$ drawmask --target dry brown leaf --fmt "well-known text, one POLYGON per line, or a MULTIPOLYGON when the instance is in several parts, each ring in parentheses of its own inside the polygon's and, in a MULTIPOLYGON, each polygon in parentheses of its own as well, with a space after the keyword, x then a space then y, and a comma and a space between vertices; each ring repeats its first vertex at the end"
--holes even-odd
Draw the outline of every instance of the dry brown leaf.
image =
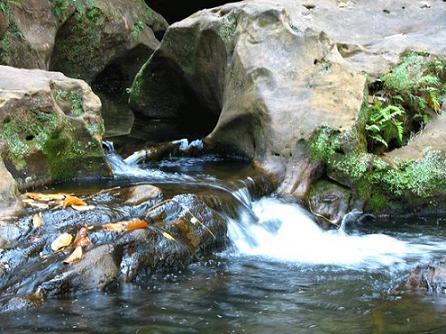
POLYGON ((80 260, 81 260, 83 253, 82 246, 77 246, 73 252, 62 262, 66 264, 71 264, 80 260))
POLYGON ((37 202, 31 199, 25 199, 21 202, 23 202, 28 205, 34 208, 43 209, 48 209, 49 207, 49 205, 44 203, 37 202))
POLYGON ((78 206, 86 206, 87 204, 81 199, 77 197, 69 195, 66 195, 66 196, 63 202, 63 208, 65 208, 73 206, 73 205, 78 206))
POLYGON ((55 252, 56 252, 70 245, 73 239, 72 235, 71 235, 68 233, 64 233, 60 235, 52 242, 51 247, 51 249, 55 252))
POLYGON ((127 230, 127 224, 124 223, 126 222, 119 222, 117 223, 104 224, 103 226, 103 229, 114 232, 119 232, 121 233, 127 230))
POLYGON ((103 229, 114 232, 121 232, 119 233, 133 231, 139 229, 145 229, 148 227, 148 223, 144 220, 139 219, 135 219, 130 221, 125 221, 103 225, 103 229))
POLYGON ((91 205, 80 206, 78 205, 71 205, 72 208, 77 211, 87 211, 95 209, 95 206, 91 205))
POLYGON ((32 220, 34 229, 35 228, 39 228, 43 225, 44 221, 41 213, 37 213, 35 215, 34 213, 32 220))
POLYGON ((172 241, 176 241, 176 240, 173 236, 166 232, 162 232, 162 235, 167 239, 172 241))
POLYGON ((63 199, 68 195, 60 193, 54 194, 46 194, 29 192, 24 195, 27 196, 27 197, 36 201, 44 202, 57 201, 63 200, 63 199))
POLYGON ((91 244, 91 240, 88 237, 88 230, 86 227, 82 227, 77 233, 75 239, 73 243, 74 247, 79 247, 77 246, 85 247, 89 246, 91 244))
POLYGON ((144 220, 138 219, 134 219, 134 220, 127 222, 127 231, 131 231, 139 229, 145 229, 148 227, 148 223, 144 220))

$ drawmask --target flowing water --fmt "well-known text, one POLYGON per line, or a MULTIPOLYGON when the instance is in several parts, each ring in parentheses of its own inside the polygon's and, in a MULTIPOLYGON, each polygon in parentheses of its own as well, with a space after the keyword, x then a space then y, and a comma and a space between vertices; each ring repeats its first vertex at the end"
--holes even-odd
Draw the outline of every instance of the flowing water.
POLYGON ((0 329, 5 333, 51 332, 56 333, 340 333, 444 333, 446 329, 446 297, 408 292, 401 288, 408 273, 414 265, 442 259, 446 253, 446 230, 441 219, 378 222, 349 227, 345 230, 322 230, 307 211, 298 205, 273 196, 259 197, 255 190, 256 181, 248 176, 252 174, 252 167, 244 161, 228 161, 217 156, 206 156, 198 158, 173 158, 139 167, 135 164, 126 164, 122 158, 113 152, 109 155, 118 179, 112 184, 150 182, 158 185, 167 193, 196 192, 229 195, 230 200, 215 198, 215 206, 228 221, 228 234, 231 244, 227 250, 192 265, 185 271, 172 274, 156 274, 143 285, 126 284, 105 291, 48 300, 38 311, 1 316, 0 329), (231 205, 222 205, 228 200, 231 205))

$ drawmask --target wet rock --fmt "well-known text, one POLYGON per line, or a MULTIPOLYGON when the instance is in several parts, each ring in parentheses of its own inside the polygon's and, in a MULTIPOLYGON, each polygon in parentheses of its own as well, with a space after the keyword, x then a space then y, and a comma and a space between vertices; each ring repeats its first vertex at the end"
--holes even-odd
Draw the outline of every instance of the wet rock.
POLYGON ((321 180, 314 184, 309 192, 308 203, 312 213, 323 220, 335 225, 340 224, 350 206, 350 201, 351 195, 350 190, 329 182, 321 180))
POLYGON ((424 289, 428 292, 439 293, 446 294, 446 263, 438 263, 434 264, 425 266, 418 266, 410 272, 409 277, 405 286, 410 289, 424 289))
POLYGON ((58 295, 65 294, 77 291, 102 290, 115 279, 118 272, 118 268, 114 256, 114 247, 111 245, 103 245, 94 248, 85 254, 79 263, 72 265, 68 265, 67 270, 41 285, 37 290, 46 295, 58 295))
POLYGON ((16 312, 23 311, 36 308, 36 307, 41 305, 43 301, 43 297, 38 294, 23 297, 19 296, 17 297, 13 297, 6 302, 5 304, 0 306, 0 313, 16 312))
POLYGON ((162 202, 159 189, 146 185, 140 185, 127 190, 138 205, 127 205, 128 198, 119 193, 120 189, 99 193, 87 199, 88 204, 95 204, 94 209, 80 212, 70 208, 51 210, 42 213, 44 224, 37 228, 32 228, 32 216, 27 216, 19 219, 15 226, 9 225, 11 237, 11 247, 0 251, 0 291, 3 297, 0 301, 5 311, 21 310, 33 305, 26 302, 27 296, 47 296, 77 293, 97 289, 102 290, 112 283, 122 281, 144 284, 152 273, 176 271, 184 268, 199 257, 206 255, 225 246, 227 229, 225 220, 195 195, 178 195, 162 202), (54 252, 51 247, 52 242, 63 233, 85 237, 86 242, 82 243, 83 255, 79 261, 65 265, 64 260, 73 252, 75 245, 70 245, 61 252, 54 252), (116 231, 108 229, 103 225, 142 218, 148 222, 148 226, 140 229, 116 231), (12 300, 12 296, 20 298, 16 301, 12 300), (147 198, 150 189, 153 194, 147 198))
MULTIPOLYGON (((105 176, 110 175, 111 171, 107 164, 101 143, 101 138, 104 132, 103 123, 100 112, 101 108, 101 102, 84 81, 67 78, 60 73, 32 70, 17 69, 12 67, 0 66, 0 131, 0 139, 3 143, 2 148, 2 153, 6 167, 15 179, 20 187, 43 184, 78 176, 105 176)), ((5 174, 3 191, 12 194, 14 187, 11 179, 5 174)))
POLYGON ((157 187, 150 185, 140 185, 136 186, 127 188, 120 193, 125 198, 124 204, 129 205, 138 205, 142 203, 142 202, 146 202, 150 200, 161 200, 163 195, 161 190, 157 187))

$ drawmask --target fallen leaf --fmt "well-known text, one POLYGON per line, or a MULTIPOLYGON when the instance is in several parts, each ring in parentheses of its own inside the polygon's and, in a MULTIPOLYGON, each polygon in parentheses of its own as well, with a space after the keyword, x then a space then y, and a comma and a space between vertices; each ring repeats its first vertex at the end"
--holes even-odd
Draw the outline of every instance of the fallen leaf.
POLYGON ((51 249, 55 252, 56 252, 70 245, 72 241, 73 237, 68 233, 64 233, 60 235, 52 242, 51 247, 51 249))
POLYGON ((25 196, 36 201, 44 202, 57 201, 64 200, 64 198, 68 195, 60 193, 54 194, 46 194, 29 192, 24 194, 26 195, 25 196))
POLYGON ((71 264, 80 260, 81 260, 83 253, 82 246, 77 246, 73 252, 62 262, 66 264, 71 264))
POLYGON ((127 231, 131 231, 139 229, 145 229, 148 227, 148 223, 144 220, 139 219, 135 219, 133 220, 128 222, 127 225, 127 231))
POLYGON ((34 214, 32 220, 34 229, 35 228, 40 228, 43 224, 44 223, 43 218, 41 213, 38 213, 34 214))
POLYGON ((114 223, 108 224, 103 225, 103 229, 114 232, 121 232, 119 233, 133 231, 139 229, 145 229, 148 227, 148 223, 144 220, 139 219, 135 219, 133 220, 114 223))
POLYGON ((176 240, 173 236, 166 232, 162 232, 162 235, 167 239, 172 241, 176 241, 176 240))
POLYGON ((44 203, 37 202, 31 199, 24 199, 23 202, 28 205, 34 208, 43 209, 48 209, 49 207, 49 205, 44 203))
POLYGON ((72 208, 77 211, 87 211, 95 209, 95 206, 91 205, 80 206, 78 205, 71 205, 72 208))
POLYGON ((91 244, 91 240, 88 237, 88 230, 86 227, 82 227, 77 233, 75 239, 73 243, 74 247, 79 247, 77 246, 85 247, 89 246, 91 244))
POLYGON ((66 195, 66 196, 63 202, 63 208, 65 208, 73 206, 73 205, 78 206, 86 206, 87 204, 81 199, 77 197, 69 195, 66 195))
POLYGON ((127 225, 122 222, 117 222, 119 223, 115 223, 105 224, 103 225, 103 229, 114 232, 119 232, 121 233, 127 230, 127 225))

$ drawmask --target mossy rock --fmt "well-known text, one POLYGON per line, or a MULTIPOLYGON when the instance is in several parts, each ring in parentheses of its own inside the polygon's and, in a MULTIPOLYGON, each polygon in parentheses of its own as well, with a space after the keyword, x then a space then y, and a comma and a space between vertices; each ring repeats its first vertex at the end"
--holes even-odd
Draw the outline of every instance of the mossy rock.
MULTIPOLYGON (((139 63, 139 67, 144 63, 159 43, 153 32, 167 29, 167 23, 161 16, 154 12, 141 0, 130 2, 119 0, 108 1, 102 0, 80 0, 76 1, 66 0, 52 0, 54 13, 63 23, 56 36, 55 46, 50 65, 51 70, 60 71, 69 76, 91 81, 109 65, 124 57, 127 53, 137 48, 145 50, 140 57, 132 61, 139 63)), ((128 80, 132 80, 137 71, 133 68, 132 73, 122 73, 129 76, 128 80)), ((125 68, 119 70, 125 72, 125 68)))
POLYGON ((0 74, 4 80, 0 85, 0 98, 3 102, 0 106, 0 139, 5 143, 2 154, 6 165, 21 187, 59 181, 75 177, 96 176, 103 176, 110 175, 110 169, 107 164, 101 143, 101 139, 104 132, 103 123, 100 113, 101 104, 99 98, 93 94, 91 90, 85 82, 67 78, 59 73, 48 72, 37 70, 22 70, 0 66, 0 74))

